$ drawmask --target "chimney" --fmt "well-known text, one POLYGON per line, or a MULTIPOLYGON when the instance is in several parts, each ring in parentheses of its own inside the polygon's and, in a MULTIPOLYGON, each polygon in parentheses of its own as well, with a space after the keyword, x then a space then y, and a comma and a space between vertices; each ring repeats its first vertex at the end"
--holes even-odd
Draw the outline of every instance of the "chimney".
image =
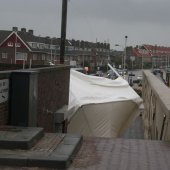
POLYGON ((32 36, 33 34, 33 30, 28 30, 28 34, 29 32, 32 36))
POLYGON ((18 31, 18 27, 12 27, 12 31, 18 31))
POLYGON ((21 28, 21 32, 27 33, 26 32, 26 28, 21 28))

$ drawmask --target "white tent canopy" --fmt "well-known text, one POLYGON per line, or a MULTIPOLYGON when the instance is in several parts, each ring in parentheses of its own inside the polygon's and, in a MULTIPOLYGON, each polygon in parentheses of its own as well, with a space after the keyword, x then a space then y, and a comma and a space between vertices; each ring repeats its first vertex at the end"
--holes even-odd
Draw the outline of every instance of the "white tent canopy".
POLYGON ((69 121, 68 128, 68 133, 80 133, 86 136, 114 137, 119 136, 129 125, 136 116, 136 112, 140 103, 141 103, 141 99, 133 89, 129 86, 128 82, 121 77, 119 77, 115 80, 111 80, 103 77, 99 77, 87 75, 81 73, 77 71, 71 70, 70 79, 70 87, 69 106, 67 116, 66 116, 69 121))

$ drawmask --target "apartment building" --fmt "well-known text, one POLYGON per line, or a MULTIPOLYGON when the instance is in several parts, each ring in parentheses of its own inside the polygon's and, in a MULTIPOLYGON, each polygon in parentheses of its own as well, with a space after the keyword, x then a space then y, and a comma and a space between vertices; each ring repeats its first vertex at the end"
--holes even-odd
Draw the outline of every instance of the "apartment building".
POLYGON ((137 67, 141 68, 148 65, 148 66, 153 68, 164 67, 169 67, 170 61, 170 47, 168 47, 153 45, 144 44, 140 46, 138 45, 135 47, 131 47, 127 48, 127 53, 129 61, 133 55, 134 62, 137 66, 137 67))
MULTIPOLYGON (((27 32, 26 28, 21 28, 19 31, 18 27, 13 27, 12 30, 0 30, 0 63, 22 64, 45 65, 51 62, 56 64, 59 63, 60 55, 60 38, 56 38, 44 37, 34 35, 34 31, 30 29, 27 32)), ((100 66, 107 63, 109 55, 110 49, 110 44, 106 43, 94 42, 96 43, 81 40, 77 40, 71 39, 73 40, 66 40, 66 44, 65 63, 68 64, 73 63, 77 66, 84 66, 88 64, 91 67, 100 66)))

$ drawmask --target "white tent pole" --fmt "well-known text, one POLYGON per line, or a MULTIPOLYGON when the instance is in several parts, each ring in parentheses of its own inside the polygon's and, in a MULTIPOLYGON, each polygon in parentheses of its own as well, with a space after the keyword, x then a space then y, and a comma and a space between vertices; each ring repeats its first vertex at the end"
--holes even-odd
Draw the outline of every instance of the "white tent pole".
POLYGON ((115 69, 108 63, 107 65, 108 65, 111 70, 113 70, 115 74, 119 77, 121 77, 115 69))

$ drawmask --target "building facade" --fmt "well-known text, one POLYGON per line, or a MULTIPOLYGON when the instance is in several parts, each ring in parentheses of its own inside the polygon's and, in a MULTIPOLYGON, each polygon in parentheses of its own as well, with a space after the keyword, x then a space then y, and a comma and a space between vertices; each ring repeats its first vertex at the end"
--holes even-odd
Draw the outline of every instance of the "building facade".
POLYGON ((127 47, 127 53, 129 62, 129 66, 130 68, 133 61, 135 63, 133 63, 136 67, 137 68, 160 68, 169 67, 170 61, 170 47, 166 47, 153 45, 142 44, 144 45, 133 47, 127 47))
MULTIPOLYGON (((47 65, 51 63, 55 64, 59 63, 60 59, 60 38, 53 38, 47 37, 35 36, 33 30, 26 30, 26 28, 22 28, 19 31, 17 27, 13 27, 11 31, 4 30, 0 30, 0 63, 14 64, 41 65, 47 65)), ((109 57, 110 47, 109 43, 92 42, 76 40, 72 39, 73 40, 66 40, 65 64, 70 64, 75 67, 80 66, 85 66, 94 67, 101 66, 107 64, 109 57)))

